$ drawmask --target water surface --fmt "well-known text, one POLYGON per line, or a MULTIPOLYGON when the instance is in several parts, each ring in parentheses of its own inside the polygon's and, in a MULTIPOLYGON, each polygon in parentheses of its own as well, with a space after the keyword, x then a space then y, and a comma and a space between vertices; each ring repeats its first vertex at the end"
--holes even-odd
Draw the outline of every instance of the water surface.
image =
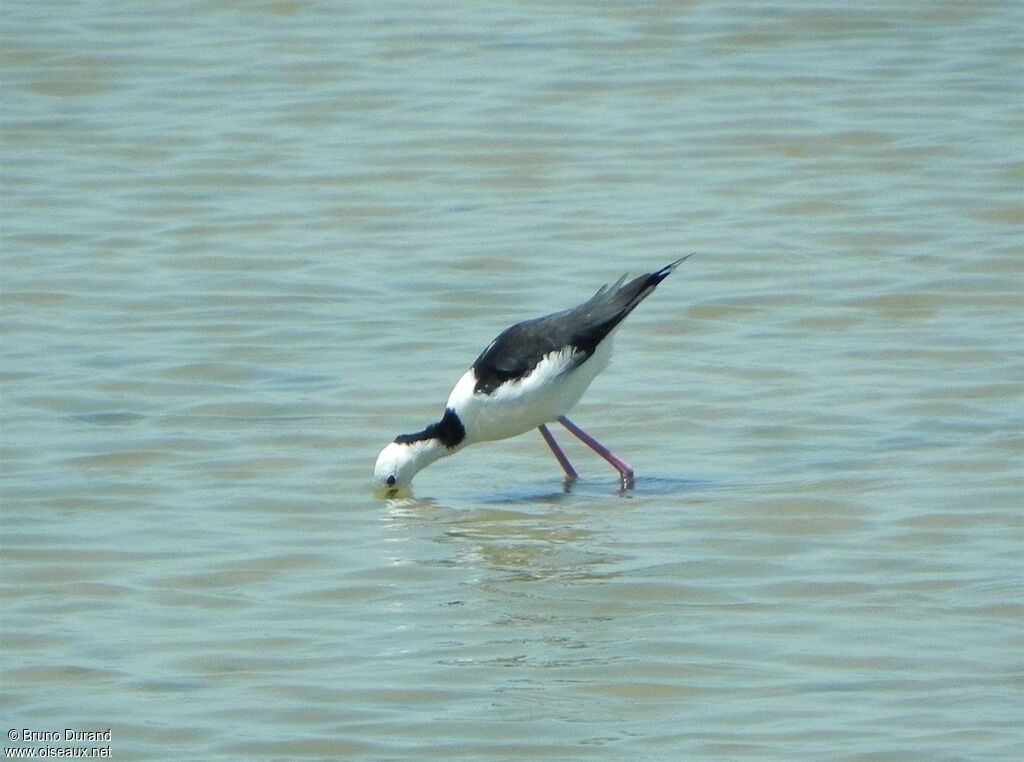
POLYGON ((6 728, 112 730, 112 756, 122 759, 1012 759, 1024 756, 1024 519, 1024 214, 1021 148, 1024 13, 1016 2, 554 4, 193 2, 6 2, 1 24, 3 85, 2 592, 0 707, 6 728), (538 435, 473 448, 420 474, 413 500, 379 502, 368 488, 375 453, 394 436, 437 419, 452 383, 507 323, 573 305, 625 271, 646 272, 696 252, 622 327, 614 360, 572 416, 637 467, 636 490, 619 495, 613 471, 561 435, 584 479, 569 490, 538 435))

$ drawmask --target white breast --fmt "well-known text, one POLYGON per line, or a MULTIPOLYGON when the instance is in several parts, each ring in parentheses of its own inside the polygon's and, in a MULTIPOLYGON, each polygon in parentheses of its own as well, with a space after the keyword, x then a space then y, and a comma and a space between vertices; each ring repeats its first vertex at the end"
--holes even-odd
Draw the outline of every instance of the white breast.
POLYGON ((581 364, 572 368, 573 354, 568 350, 551 353, 545 356, 532 372, 523 379, 503 384, 490 395, 473 392, 477 380, 472 370, 464 374, 451 393, 447 405, 457 413, 466 431, 465 444, 481 441, 496 440, 516 436, 566 414, 575 406, 597 374, 607 366, 610 360, 613 336, 609 335, 598 346, 594 353, 581 364))

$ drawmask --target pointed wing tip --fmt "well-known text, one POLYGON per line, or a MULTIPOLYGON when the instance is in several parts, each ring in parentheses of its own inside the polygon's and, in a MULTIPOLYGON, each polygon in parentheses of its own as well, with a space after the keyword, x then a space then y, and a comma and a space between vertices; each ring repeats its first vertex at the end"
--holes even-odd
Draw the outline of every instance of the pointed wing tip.
POLYGON ((670 272, 681 264, 689 259, 696 254, 696 252, 692 252, 678 259, 669 265, 664 269, 670 272))
POLYGON ((681 264, 693 256, 697 252, 693 252, 680 258, 652 274, 653 276, 663 278, 671 273, 681 264))

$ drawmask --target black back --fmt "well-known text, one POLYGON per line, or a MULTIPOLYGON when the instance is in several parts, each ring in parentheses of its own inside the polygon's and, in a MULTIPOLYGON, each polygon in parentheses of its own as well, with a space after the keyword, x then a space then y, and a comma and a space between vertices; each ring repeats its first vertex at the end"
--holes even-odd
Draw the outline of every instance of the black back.
POLYGON ((504 382, 528 376, 548 353, 569 349, 574 353, 571 369, 586 361, 610 332, 679 264, 688 257, 684 257, 656 272, 642 275, 624 284, 625 276, 614 284, 602 287, 587 301, 576 307, 516 324, 499 334, 476 360, 472 367, 477 380, 473 391, 489 395, 504 382))

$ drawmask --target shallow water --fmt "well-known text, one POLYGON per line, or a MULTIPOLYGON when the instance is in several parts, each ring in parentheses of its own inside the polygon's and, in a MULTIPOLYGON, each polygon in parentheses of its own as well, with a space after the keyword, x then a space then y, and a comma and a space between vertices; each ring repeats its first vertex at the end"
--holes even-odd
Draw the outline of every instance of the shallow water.
POLYGON ((2 19, 3 354, 2 413, 3 608, 0 709, 6 728, 110 730, 112 757, 123 759, 1010 759, 1024 756, 1024 518, 1024 242, 1021 5, 1007 2, 535 5, 283 3, 5 3, 2 19), (613 472, 556 430, 584 479, 568 488, 538 435, 477 447, 422 472, 412 500, 377 501, 369 489, 373 458, 390 438, 435 420, 455 379, 505 324, 575 304, 624 271, 647 271, 696 251, 623 325, 612 365, 594 384, 572 418, 635 464, 637 488, 619 494, 613 472))

